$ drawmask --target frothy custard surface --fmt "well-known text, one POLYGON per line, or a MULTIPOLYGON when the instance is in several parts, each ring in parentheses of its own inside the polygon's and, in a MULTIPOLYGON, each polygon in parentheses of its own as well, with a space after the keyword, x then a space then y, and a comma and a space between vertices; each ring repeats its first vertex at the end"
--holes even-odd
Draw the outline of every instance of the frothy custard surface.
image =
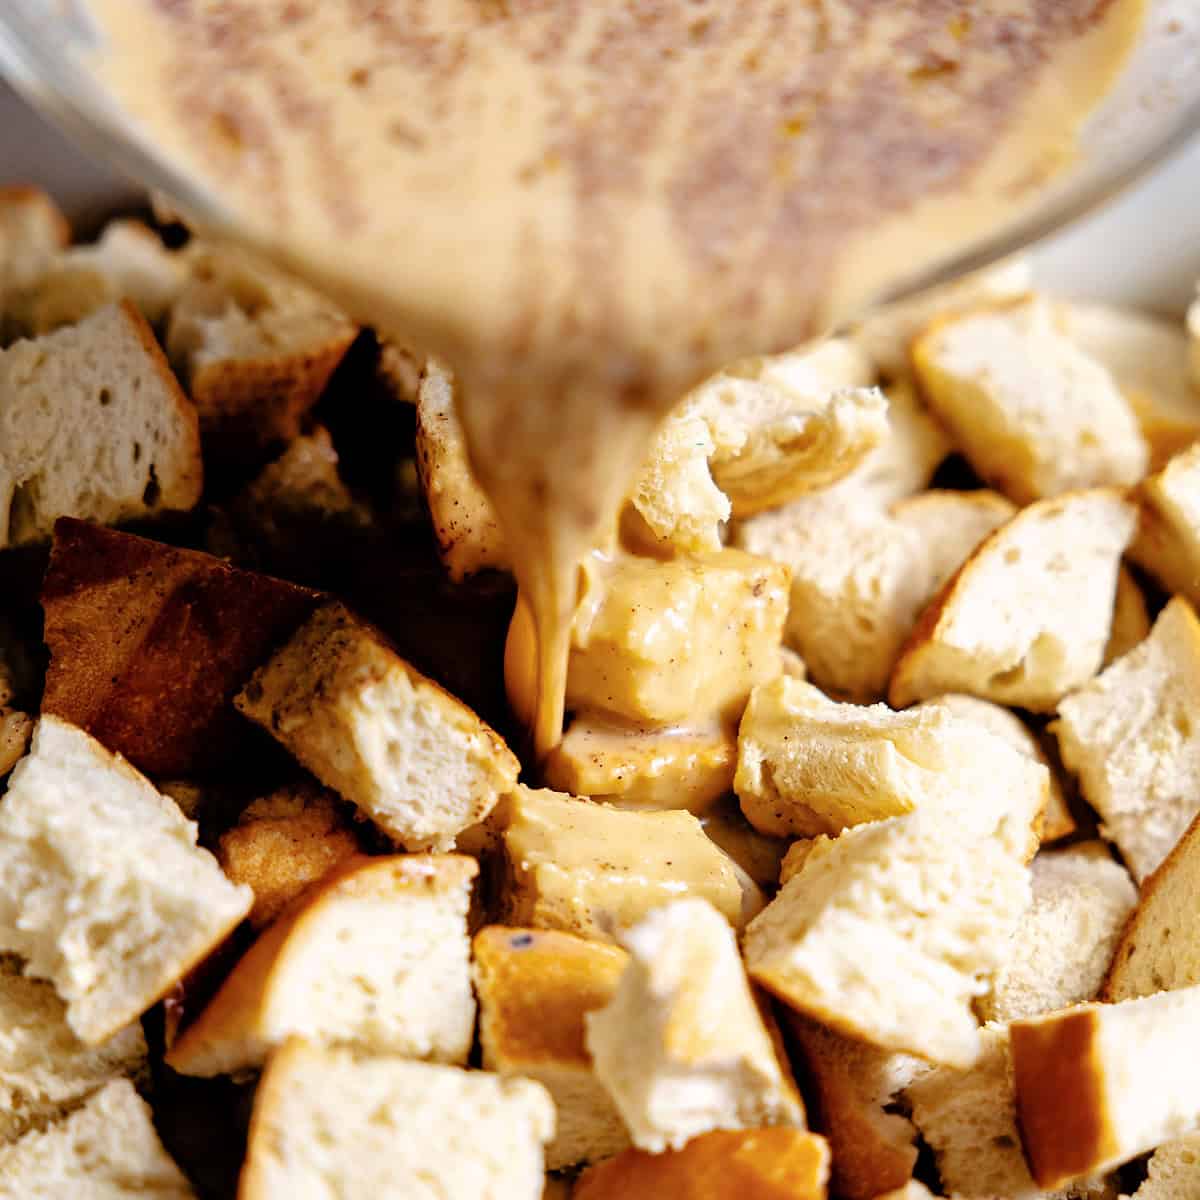
POLYGON ((609 530, 656 421, 688 385, 734 357, 795 346, 875 292, 1028 205, 1071 155, 1075 130, 1107 90, 1141 26, 1142 0, 269 0, 89 0, 106 39, 99 67, 120 104, 156 146, 219 199, 247 238, 330 289, 359 316, 448 358, 462 382, 462 415, 478 476, 495 503, 538 629, 541 687, 535 740, 543 753, 559 738, 577 563, 609 530))

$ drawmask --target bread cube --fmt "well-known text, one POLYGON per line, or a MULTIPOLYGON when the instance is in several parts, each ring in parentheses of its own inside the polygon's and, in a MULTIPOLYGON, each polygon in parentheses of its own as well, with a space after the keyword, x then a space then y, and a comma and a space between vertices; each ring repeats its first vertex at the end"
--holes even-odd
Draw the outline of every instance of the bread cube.
POLYGON ((1008 955, 1011 937, 1030 900, 1029 872, 1010 852, 992 840, 966 837, 949 826, 942 814, 919 811, 849 829, 809 859, 746 930, 744 946, 749 975, 792 1007, 841 1032, 885 1049, 901 1050, 951 1065, 969 1066, 983 1049, 971 1002, 985 991, 1008 955))
POLYGON ((1200 1132, 1165 1143, 1155 1150, 1148 1161, 1146 1178, 1133 1195, 1132 1200, 1193 1200, 1200 1192, 1200 1132))
POLYGON ((110 1079, 142 1073, 146 1065, 147 1048, 140 1024, 135 1022, 97 1046, 87 1046, 79 1040, 66 1021, 65 1006, 50 984, 21 975, 18 959, 0 958, 0 1094, 0 1145, 11 1143, 31 1129, 42 1129, 60 1118, 110 1079))
POLYGON ((273 1054, 256 1092, 247 1153, 238 1195, 244 1200, 265 1200, 323 1194, 384 1197, 419 1182, 428 1194, 442 1200, 480 1200, 485 1196, 510 1200, 541 1200, 543 1184, 543 1146, 553 1135, 555 1119, 552 1101, 541 1086, 527 1080, 502 1078, 493 1074, 381 1056, 361 1057, 346 1049, 320 1049, 295 1039, 273 1054))
POLYGON ((919 531, 900 524, 862 498, 836 487, 740 525, 733 535, 737 545, 750 552, 786 565, 792 577, 784 639, 805 661, 809 679, 833 695, 865 703, 879 698, 885 690, 891 669, 927 598, 929 572, 919 531))
POLYGON ((175 1163, 169 1158, 155 1131, 150 1108, 127 1079, 108 1082, 62 1122, 40 1132, 30 1132, 14 1144, 0 1148, 0 1197, 4 1200, 60 1200, 64 1197, 138 1197, 144 1200, 195 1200, 195 1193, 175 1163))
POLYGON ((76 727, 44 715, 35 731, 30 752, 14 770, 0 812, 0 947, 27 958, 26 973, 52 982, 67 1005, 67 1022, 81 1040, 93 1046, 108 1039, 144 1012, 193 966, 210 953, 245 916, 253 899, 249 889, 229 883, 210 854, 196 846, 196 828, 136 770, 76 727))
POLYGON ((1100 999, 1113 1002, 1150 995, 1156 992, 1200 984, 1200 955, 1195 950, 1200 941, 1196 935, 1197 871, 1200 867, 1200 817, 1196 818, 1157 869, 1144 880, 1134 913, 1121 932, 1100 992, 1100 999))
POLYGON ((1037 296, 1006 305, 938 320, 915 341, 912 352, 917 378, 935 415, 944 423, 977 473, 1020 505, 1071 491, 1107 485, 1124 486, 1137 482, 1148 468, 1148 451, 1133 411, 1110 372, 1055 327, 1053 307, 1037 296))
POLYGON ((1191 1057, 1185 1050, 1200 1034, 1200 987, 1195 986, 1111 1005, 1088 1004, 1012 1023, 1010 1030, 1017 1113, 1023 1147, 1034 1179, 1043 1188, 1057 1187, 1080 1176, 1108 1170, 1163 1143, 1194 1132, 1200 1125, 1200 1089, 1191 1057))
POLYGON ((1118 573, 1113 616, 1102 665, 1106 667, 1127 653, 1148 636, 1152 627, 1144 595, 1140 586, 1128 570, 1122 567, 1118 573))
POLYGON ((1130 557, 1151 574, 1166 591, 1184 596, 1194 605, 1200 602, 1200 444, 1184 450, 1168 461, 1162 469, 1144 480, 1137 494, 1140 510, 1138 532, 1130 548, 1130 557))
POLYGON ((1124 868, 1112 859, 1102 842, 1085 842, 1067 849, 1042 853, 1032 863, 1032 901, 1015 931, 1011 953, 990 991, 976 1003, 982 1019, 1005 1023, 1094 999, 1105 976, 1119 937, 1137 901, 1137 891, 1124 868))
POLYGON ((263 932, 231 972, 213 999, 173 1045, 165 1061, 182 1074, 211 1076, 260 1066, 271 1050, 295 1035, 314 1043, 349 1045, 368 1052, 464 1064, 473 1039, 475 1004, 470 982, 467 914, 478 863, 464 856, 413 855, 350 859, 332 871, 263 932))
POLYGON ((682 1148, 656 1155, 633 1149, 585 1171, 572 1192, 573 1200, 631 1200, 635 1197, 668 1197, 679 1200, 825 1200, 830 1161, 829 1149, 823 1138, 800 1130, 778 1127, 758 1130, 713 1132, 694 1139, 682 1148))
MULTIPOLYGON (((1066 837, 1078 827, 1067 802, 1059 769, 1051 760, 1038 737, 1017 714, 998 704, 960 693, 949 693, 921 703, 918 708, 937 706, 949 710, 951 715, 977 725, 1007 742, 1012 748, 1045 767, 1049 774, 1049 788, 1040 843, 1045 844, 1066 837)), ((1117 594, 1119 609, 1122 587, 1119 581, 1117 594)), ((1121 578, 1128 579, 1127 573, 1122 571, 1121 578)))
POLYGON ((503 920, 510 925, 557 929, 600 940, 613 940, 617 929, 635 924, 656 907, 684 894, 708 900, 736 929, 744 925, 743 891, 731 860, 707 838, 697 817, 682 811, 628 811, 547 791, 519 787, 511 797, 503 843, 505 877, 500 901, 503 920))
POLYGON ((651 728, 622 726, 584 715, 575 717, 559 744, 544 761, 542 771, 547 785, 557 790, 622 804, 627 807, 678 808, 702 814, 731 789, 737 750, 736 726, 718 721, 698 728, 651 728))
POLYGON ((7 293, 36 279, 61 251, 70 239, 71 231, 65 216, 47 193, 35 187, 18 185, 0 186, 0 291, 7 293))
POLYGON ((51 560, 42 591, 46 640, 51 656, 41 709, 80 726, 143 771, 168 778, 211 773, 239 758, 249 731, 230 703, 256 666, 309 616, 320 600, 314 592, 264 576, 237 570, 217 558, 66 519, 57 522, 51 560))
POLYGON ((180 389, 146 323, 129 303, 106 306, 77 324, 37 339, 19 341, 0 354, 0 547, 49 540, 56 518, 70 516, 109 524, 195 506, 201 494, 202 473, 196 411, 180 389))
POLYGON ((774 1125, 806 1126, 804 1108, 780 1049, 770 1034, 742 966, 735 936, 726 918, 703 899, 693 897, 667 903, 618 936, 630 958, 609 1004, 586 1015, 586 1044, 592 1055, 596 1073, 610 1093, 636 1147, 655 1153, 679 1149, 692 1139, 713 1130, 756 1128, 774 1125))
POLYGON ((520 765, 499 736, 464 705, 402 660, 377 631, 336 602, 320 608, 256 674, 234 700, 238 710, 267 729, 316 777, 356 805, 386 833, 408 850, 443 849, 452 846, 455 835, 483 818, 516 781, 520 765))
POLYGON ((763 833, 806 837, 840 833, 844 828, 920 810, 938 814, 965 832, 997 839, 1023 861, 1033 857, 1049 788, 1049 771, 982 727, 935 705, 898 714, 881 705, 868 707, 831 701, 807 683, 782 677, 755 690, 741 725, 735 788, 746 818, 763 833))
POLYGON ((360 840, 329 792, 304 784, 280 789, 249 804, 235 826, 220 836, 216 857, 224 872, 233 882, 249 886, 254 894, 254 902, 247 919, 256 930, 267 926, 295 898, 339 864, 360 850, 360 840))
POLYGON ((1108 369, 1133 410, 1150 450, 1152 467, 1159 469, 1170 457, 1200 437, 1200 394, 1190 377, 1187 332, 1177 323, 1133 309, 1098 303, 1073 301, 1055 306, 1055 322, 1064 335, 1090 357, 1108 369))
POLYGON ((742 518, 787 502, 808 491, 830 486, 856 469, 887 435, 886 400, 878 389, 866 386, 874 381, 874 371, 849 342, 832 339, 812 349, 772 358, 748 360, 725 370, 692 393, 682 411, 704 419, 715 443, 709 464, 717 487, 730 499, 734 515, 742 518))
POLYGON ((1091 682, 1062 701, 1054 728, 1065 765, 1077 774, 1083 796, 1102 818, 1101 832, 1116 845, 1137 883, 1147 878, 1166 857, 1200 810, 1200 717, 1195 708, 1195 696, 1200 683, 1200 624, 1188 601, 1177 597, 1160 614, 1149 637, 1091 682))
POLYGON ((418 472, 442 561, 452 579, 458 580, 485 569, 509 570, 511 563, 497 515, 473 473, 468 457, 463 430, 454 406, 454 381, 448 370, 439 362, 430 358, 422 371, 416 399, 416 457, 418 472))
POLYGON ((185 253, 190 278, 172 304, 166 332, 166 349, 199 411, 201 429, 213 448, 223 452, 230 446, 257 446, 298 436, 304 416, 317 400, 359 330, 336 306, 303 284, 245 250, 194 241, 185 253))
POLYGON ((711 715, 739 716, 752 687, 778 672, 778 650, 787 610, 788 576, 787 568, 736 550, 724 550, 716 554, 664 561, 632 557, 618 558, 606 573, 593 575, 575 618, 567 684, 567 707, 607 713, 634 723, 669 724, 711 715))
POLYGON ((35 277, 28 278, 22 288, 10 289, 5 299, 5 316, 9 330, 31 338, 77 322, 104 305, 128 299, 151 324, 159 325, 187 281, 186 255, 168 250, 155 232, 137 220, 119 220, 108 223, 95 243, 73 246, 58 253, 35 277))
POLYGON ((900 1092, 929 1067, 919 1059, 905 1054, 883 1050, 839 1034, 790 1010, 784 1017, 794 1043, 832 1153, 832 1191, 848 1200, 874 1200, 884 1192, 901 1187, 911 1178, 917 1159, 916 1130, 911 1121, 897 1111, 900 1092))
POLYGON ((1134 531, 1133 507, 1113 490, 1100 489, 1069 494, 1031 505, 985 540, 922 616, 895 665, 889 689, 889 702, 897 708, 947 692, 961 692, 1038 711, 1050 711, 1066 693, 1084 685, 1100 668, 1111 628, 1120 558, 1134 531))
POLYGON ((709 463, 717 448, 708 424, 702 416, 691 411, 686 403, 666 420, 652 443, 650 452, 635 481, 621 524, 627 540, 644 546, 650 552, 673 549, 685 553, 713 553, 722 547, 721 529, 732 513, 731 501, 714 482, 709 463))
POLYGON ((546 1165, 551 1171, 608 1158, 629 1146, 629 1134, 606 1089, 596 1076, 585 1040, 585 1015, 609 1003, 629 958, 620 948, 556 931, 487 926, 473 940, 473 976, 480 1007, 480 1037, 483 1067, 504 1076, 525 1076, 543 1085, 554 1101, 557 1115, 556 1135, 546 1148, 546 1165))
POLYGON ((915 339, 936 319, 986 306, 1016 300, 1029 292, 1033 281, 1032 265, 1026 258, 1012 258, 933 289, 924 291, 918 296, 873 311, 858 324, 853 335, 855 342, 885 376, 893 379, 907 375, 911 369, 911 348, 915 339))
POLYGON ((33 731, 34 719, 25 713, 5 707, 0 706, 0 778, 8 773, 26 752, 33 731))
MULTIPOLYGON (((1010 1200, 1042 1200, 1048 1195, 1034 1183, 1023 1155, 1017 1126, 1008 1030, 1002 1025, 987 1025, 982 1031, 984 1052, 970 1068, 937 1066, 919 1076, 903 1093, 911 1107, 912 1118, 927 1144, 933 1149, 942 1184, 948 1194, 968 1200, 990 1200, 998 1196, 1010 1200)), ((1054 1194, 1059 1198, 1111 1195, 1100 1178, 1076 1180, 1068 1191, 1054 1194)))

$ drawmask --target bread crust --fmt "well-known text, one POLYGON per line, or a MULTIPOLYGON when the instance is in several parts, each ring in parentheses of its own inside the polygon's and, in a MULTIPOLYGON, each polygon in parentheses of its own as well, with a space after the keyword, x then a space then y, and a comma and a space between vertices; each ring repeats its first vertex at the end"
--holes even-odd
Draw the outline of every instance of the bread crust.
POLYGON ((1116 1157, 1121 1149, 1114 1135, 1102 1083, 1103 1068, 1098 1055, 1099 1017, 1095 1004, 1061 1012, 1048 1019, 1015 1022, 1010 1026, 1017 1118, 1025 1153, 1034 1180, 1041 1188, 1054 1189, 1116 1157))
POLYGON ((586 1170, 575 1186, 572 1200, 631 1200, 654 1197, 669 1200, 825 1200, 830 1162, 829 1145, 818 1135, 784 1127, 753 1130, 712 1132, 694 1139, 680 1150, 654 1155, 632 1149, 586 1170))
POLYGON ((411 855, 376 857, 356 855, 339 864, 303 894, 261 935, 239 961, 211 1001, 168 1051, 164 1061, 182 1074, 211 1074, 210 1063, 226 1049, 240 1042, 252 1047, 262 1035, 260 1024, 271 1001, 277 970, 286 966, 290 952, 304 953, 309 930, 325 906, 345 897, 393 898, 405 892, 436 893, 469 886, 478 873, 478 862, 466 856, 411 855))
POLYGON ((282 581, 233 568, 219 559, 64 517, 56 523, 54 544, 42 591, 46 640, 51 656, 41 710, 76 724, 140 769, 159 776, 205 775, 233 759, 246 742, 246 730, 230 702, 256 666, 309 616, 320 600, 318 593, 282 581))

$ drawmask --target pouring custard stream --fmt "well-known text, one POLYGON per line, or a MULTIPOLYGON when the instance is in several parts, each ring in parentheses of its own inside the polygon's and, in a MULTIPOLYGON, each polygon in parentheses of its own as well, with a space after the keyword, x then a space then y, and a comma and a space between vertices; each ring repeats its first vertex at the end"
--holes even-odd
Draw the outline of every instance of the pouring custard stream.
POLYGON ((657 423, 689 386, 734 358, 792 348, 844 318, 883 290, 1029 207, 1071 159, 1077 128, 1109 89, 1142 25, 1144 0, 397 0, 88 0, 103 37, 96 70, 142 139, 206 189, 230 219, 226 229, 317 282, 363 319, 452 363, 473 465, 501 520, 522 595, 536 625, 539 687, 533 733, 540 756, 559 741, 579 563, 612 535, 617 513, 657 423))

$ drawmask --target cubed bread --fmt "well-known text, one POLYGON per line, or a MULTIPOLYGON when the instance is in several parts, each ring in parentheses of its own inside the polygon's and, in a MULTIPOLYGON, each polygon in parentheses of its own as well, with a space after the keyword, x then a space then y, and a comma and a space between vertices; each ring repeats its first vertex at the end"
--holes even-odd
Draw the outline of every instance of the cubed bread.
POLYGON ((0 532, 0 547, 49 540, 56 519, 65 515, 108 524, 194 507, 201 494, 202 472, 196 410, 180 389, 148 326, 131 304, 106 306, 77 324, 36 339, 19 341, 0 353, 0 532))
POLYGON ((358 333, 356 326, 330 302, 290 276, 244 250, 193 241, 186 251, 189 279, 172 304, 166 332, 166 348, 199 411, 200 427, 215 448, 224 449, 226 444, 254 446, 295 437, 301 430, 302 420, 321 395, 329 379, 358 333))
POLYGON ((1029 292, 1033 279, 1031 264, 1027 259, 1014 258, 984 269, 932 290, 923 291, 920 295, 876 310, 862 320, 854 331, 854 340, 883 374, 891 378, 903 377, 911 370, 911 344, 935 319, 960 312, 968 312, 981 306, 1014 300, 1029 292))
POLYGON ((308 783, 285 787, 252 802, 242 813, 236 825, 221 835, 215 856, 229 880, 251 887, 255 899, 247 918, 253 927, 261 930, 303 891, 360 849, 360 839, 332 794, 308 783))
POLYGON ((825 1200, 830 1164, 829 1149, 823 1138, 797 1129, 779 1127, 755 1130, 713 1132, 694 1139, 682 1148, 655 1155, 634 1149, 588 1169, 577 1181, 572 1200, 628 1200, 656 1198, 675 1200, 825 1200))
POLYGON ((54 544, 42 594, 46 640, 51 656, 41 709, 80 726, 143 771, 165 777, 207 774, 237 760, 249 731, 230 703, 256 667, 309 616, 320 600, 315 593, 278 580, 232 568, 217 558, 64 518, 55 525, 54 544))
POLYGON ((918 530, 898 523, 874 504, 840 487, 808 497, 739 525, 733 535, 736 544, 752 553, 786 565, 792 575, 784 640, 804 658, 810 680, 832 695, 868 704, 883 695, 893 665, 927 598, 929 570, 918 530))
POLYGON ((412 855, 349 859, 309 890, 264 932, 239 961, 208 1005, 172 1046, 165 1061, 180 1073, 205 1077, 259 1067, 273 1049, 295 1035, 317 1044, 349 1045, 365 1052, 464 1064, 474 1037, 475 1004, 470 979, 467 915, 478 864, 466 856, 412 855))
POLYGON ((992 492, 933 491, 898 502, 889 513, 865 496, 838 487, 741 526, 735 536, 746 548, 787 565, 793 573, 786 637, 810 666, 813 679, 832 692, 864 703, 879 697, 903 644, 922 610, 987 535, 1010 518, 1015 510, 1008 501, 992 492))
POLYGON ((937 1196, 924 1184, 917 1180, 912 1179, 902 1186, 888 1191, 875 1197, 874 1200, 938 1200, 937 1196))
POLYGON ((19 185, 0 186, 0 295, 6 297, 10 290, 27 284, 38 276, 61 251, 70 238, 71 232, 65 216, 47 193, 35 187, 19 185))
POLYGON ((917 1161, 916 1128, 898 1110, 900 1093, 929 1066, 911 1055, 882 1050, 842 1035, 799 1014, 788 1011, 785 1018, 815 1110, 813 1119, 829 1143, 832 1154, 832 1192, 846 1200, 873 1200, 882 1193, 902 1186, 910 1179, 917 1161))
POLYGON ((709 465, 717 446, 704 417, 691 411, 686 403, 666 420, 658 432, 628 498, 628 506, 622 518, 622 531, 628 541, 645 546, 651 552, 670 548, 686 553, 707 553, 721 550, 721 529, 733 511, 730 500, 714 481, 709 465))
POLYGON ((929 412, 910 379, 899 376, 886 385, 888 430, 886 437, 864 460, 857 469, 825 493, 828 497, 839 495, 848 504, 868 503, 880 510, 918 493, 928 485, 938 467, 954 448, 944 429, 929 412))
POLYGON ((667 903, 618 936, 630 959, 608 1004, 585 1015, 586 1039, 596 1074, 609 1092, 628 1129, 634 1146, 655 1153, 680 1149, 693 1138, 715 1130, 752 1129, 776 1125, 806 1126, 804 1108, 779 1044, 772 1037, 743 968, 735 935, 726 918, 702 898, 687 898, 667 903))
POLYGON ((773 893, 779 882, 782 862, 789 850, 789 840, 762 834, 747 821, 735 796, 731 794, 724 797, 701 816, 701 822, 708 837, 723 850, 740 870, 762 889, 773 893))
POLYGON ((715 554, 666 561, 630 556, 619 557, 608 569, 591 571, 573 626, 567 685, 567 707, 608 713, 631 722, 664 725, 718 714, 737 720, 752 687, 778 673, 778 651, 788 606, 788 572, 785 567, 737 550, 723 550, 715 554))
POLYGON ((62 1200, 67 1196, 83 1200, 118 1200, 125 1197, 141 1200, 196 1200, 190 1184, 165 1151, 155 1130, 150 1109, 127 1079, 108 1082, 62 1122, 43 1131, 31 1132, 11 1146, 0 1148, 0 1197, 4 1200, 62 1200))
POLYGON ((972 1005, 1007 958, 1011 937, 1030 899, 1029 870, 995 840, 962 836, 941 814, 919 811, 849 829, 809 859, 745 931, 744 948, 749 975, 793 1008, 849 1036, 951 1065, 969 1066, 982 1049, 972 1005))
POLYGON ((1032 864, 1032 902, 1015 931, 1011 952, 991 991, 978 1000, 977 1010, 983 1019, 1005 1023, 1094 999, 1105 976, 1119 937, 1137 901, 1137 890, 1123 867, 1112 859, 1105 844, 1094 841, 1040 854, 1032 864))
POLYGON ((1200 299, 1196 299, 1190 306, 1187 313, 1186 324, 1189 337, 1192 379, 1194 386, 1200 388, 1200 299))
POLYGON ((439 1200, 540 1200, 543 1186, 543 1146, 553 1135, 555 1119, 552 1101, 540 1085, 521 1079, 505 1079, 490 1073, 381 1056, 363 1058, 346 1049, 321 1049, 294 1039, 272 1056, 256 1091, 248 1147, 238 1195, 244 1200, 279 1200, 284 1197, 323 1196, 385 1197, 396 1194, 400 1180, 439 1200))
POLYGON ((1200 1126, 1200 1089, 1191 1055, 1186 1051, 1200 1034, 1200 987, 1195 986, 1111 1005, 1088 1004, 1013 1023, 1010 1028, 1017 1111, 1023 1146, 1034 1179, 1042 1188, 1054 1188, 1083 1175, 1105 1171, 1163 1143, 1193 1132, 1200 1126))
POLYGON ((1118 573, 1112 622, 1103 661, 1105 667, 1128 652, 1149 635, 1151 628, 1151 623, 1145 597, 1141 587, 1126 568, 1122 567, 1118 573))
POLYGON ((544 1085, 554 1102, 557 1115, 555 1138, 545 1148, 547 1169, 554 1170, 611 1157, 629 1146, 629 1135, 609 1093, 597 1077, 585 1041, 585 1014, 609 1004, 629 958, 620 948, 557 931, 486 926, 472 940, 473 976, 479 1002, 482 1067, 504 1076, 524 1076, 544 1085))
POLYGON ((1148 467, 1148 451, 1133 410, 1110 372, 1055 327, 1053 307, 1037 296, 992 308, 937 320, 915 340, 912 352, 916 376, 931 407, 980 476, 1019 504, 1077 490, 1107 485, 1124 486, 1138 482, 1148 467))
POLYGON ((1200 1134, 1192 1134, 1163 1144, 1155 1150, 1148 1161, 1146 1178, 1133 1195, 1132 1200, 1200 1200, 1200 1134))
POLYGON ((897 708, 947 692, 960 692, 1037 711, 1050 711, 1066 693, 1082 686, 1099 670, 1110 633, 1120 558, 1135 529, 1134 508, 1115 491, 1099 489, 1073 493, 1030 505, 983 542, 923 614, 896 663, 889 688, 889 702, 897 708))
POLYGON ((0 957, 0 1100, 0 1146, 12 1142, 31 1129, 41 1129, 60 1119, 110 1079, 142 1073, 146 1065, 147 1048, 140 1024, 133 1023, 102 1044, 92 1047, 81 1042, 67 1023, 64 1004, 50 984, 23 976, 17 959, 0 957))
MULTIPOLYGON (((1077 825, 1066 800, 1059 769, 1051 760, 1039 739, 1021 717, 1009 709, 995 703, 960 693, 947 693, 917 707, 938 705, 948 710, 953 716, 976 724, 1004 740, 1013 748, 1046 767, 1049 773, 1049 786, 1041 840, 1042 845, 1064 838, 1076 830, 1077 825)), ((1118 608, 1122 588, 1118 584, 1118 608)), ((1127 578, 1126 572, 1122 572, 1122 578, 1127 578)))
POLYGON ((189 277, 184 255, 168 250, 156 233, 137 220, 119 220, 108 223, 95 243, 73 246, 56 255, 44 270, 5 297, 4 314, 9 330, 31 338, 82 320, 101 306, 123 300, 131 301, 149 323, 159 325, 189 277))
POLYGON ((340 477, 338 456, 328 430, 320 426, 290 442, 280 457, 267 465, 223 512, 224 524, 214 523, 209 532, 209 549, 234 555, 242 564, 259 565, 297 580, 328 577, 370 530, 373 520, 369 506, 357 499, 340 477), (229 539, 228 545, 212 545, 220 533, 229 539))
POLYGON ((939 815, 967 833, 996 838, 1023 861, 1034 855, 1049 788, 1048 769, 978 724, 960 718, 938 705, 897 713, 880 704, 868 707, 831 701, 808 683, 781 677, 754 690, 740 727, 735 788, 746 817, 759 831, 777 836, 812 837, 921 809, 939 815))
POLYGON ((419 476, 442 561, 455 581, 488 568, 508 570, 510 559, 497 515, 477 480, 469 462, 463 430, 455 409, 453 379, 447 368, 435 359, 428 359, 422 372, 416 398, 416 459, 419 476))
POLYGON ((1195 699, 1200 683, 1200 623, 1188 602, 1176 596, 1160 614, 1149 637, 1087 685, 1061 701, 1055 730, 1065 765, 1077 774, 1083 796, 1102 818, 1101 832, 1116 845, 1135 880, 1140 883, 1160 865, 1200 810, 1200 718, 1195 699))
POLYGON ((615 930, 635 924, 652 909, 684 894, 709 900, 735 928, 743 926, 743 891, 731 860, 706 837, 699 819, 684 811, 629 811, 548 791, 518 787, 508 802, 503 840, 504 874, 500 900, 501 918, 508 924, 562 930, 590 938, 612 941, 615 930))
MULTIPOLYGON (((904 1092, 916 1126, 933 1152, 946 1194, 968 1200, 1043 1200, 1047 1195, 1031 1177, 1023 1155, 1017 1127, 1008 1031, 1004 1025, 986 1025, 982 1031, 984 1051, 971 1067, 936 1066, 918 1077, 904 1092)), ((1057 1200, 1107 1194, 1101 1179, 1077 1180, 1070 1189, 1050 1194, 1057 1200)))
POLYGON ((1197 874, 1200 869, 1200 817, 1196 818, 1160 865, 1144 880, 1136 908, 1120 935, 1099 998, 1114 1002, 1200 984, 1200 944, 1196 903, 1198 893, 1197 874))
POLYGON ((575 717, 560 742, 541 765, 546 785, 557 790, 632 807, 681 808, 703 814, 732 787, 737 750, 736 725, 718 721, 699 727, 628 727, 583 714, 575 717))
POLYGON ((250 909, 253 893, 226 880, 210 853, 196 846, 197 829, 135 769, 82 731, 54 717, 42 716, 34 733, 31 750, 13 772, 0 811, 0 948, 24 956, 28 975, 50 980, 67 1004, 67 1023, 80 1039, 92 1046, 108 1039, 139 1016, 226 937, 250 909))
POLYGON ((399 844, 410 850, 445 849, 452 845, 456 834, 486 817, 500 796, 514 786, 520 766, 501 738, 469 709, 402 659, 376 630, 337 602, 321 607, 255 675, 234 700, 239 711, 264 727, 319 779, 354 804, 399 844))
POLYGON ((1200 437, 1200 395, 1190 377, 1187 333, 1180 324, 1133 309, 1098 303, 1073 301, 1056 306, 1055 317, 1059 329, 1078 347, 1109 370, 1136 415, 1156 470, 1171 456, 1200 437))
POLYGON ((996 492, 982 489, 973 491, 930 490, 897 502, 891 509, 891 515, 900 524, 915 530, 925 551, 927 576, 925 587, 926 603, 935 596, 985 538, 1017 514, 1017 506, 996 492))
POLYGON ((1153 576, 1167 592, 1183 595, 1193 604, 1200 602, 1200 447, 1199 443, 1183 450, 1168 461, 1160 471, 1146 478, 1137 493, 1140 512, 1138 531, 1129 551, 1130 557, 1153 576))
POLYGON ((731 501, 734 516, 743 517, 785 503, 805 492, 829 486, 853 471, 887 434, 886 400, 873 385, 875 373, 870 361, 849 340, 831 338, 811 348, 771 357, 745 360, 730 367, 696 388, 681 407, 680 413, 699 416, 708 427, 714 444, 709 466, 717 486, 731 501))

